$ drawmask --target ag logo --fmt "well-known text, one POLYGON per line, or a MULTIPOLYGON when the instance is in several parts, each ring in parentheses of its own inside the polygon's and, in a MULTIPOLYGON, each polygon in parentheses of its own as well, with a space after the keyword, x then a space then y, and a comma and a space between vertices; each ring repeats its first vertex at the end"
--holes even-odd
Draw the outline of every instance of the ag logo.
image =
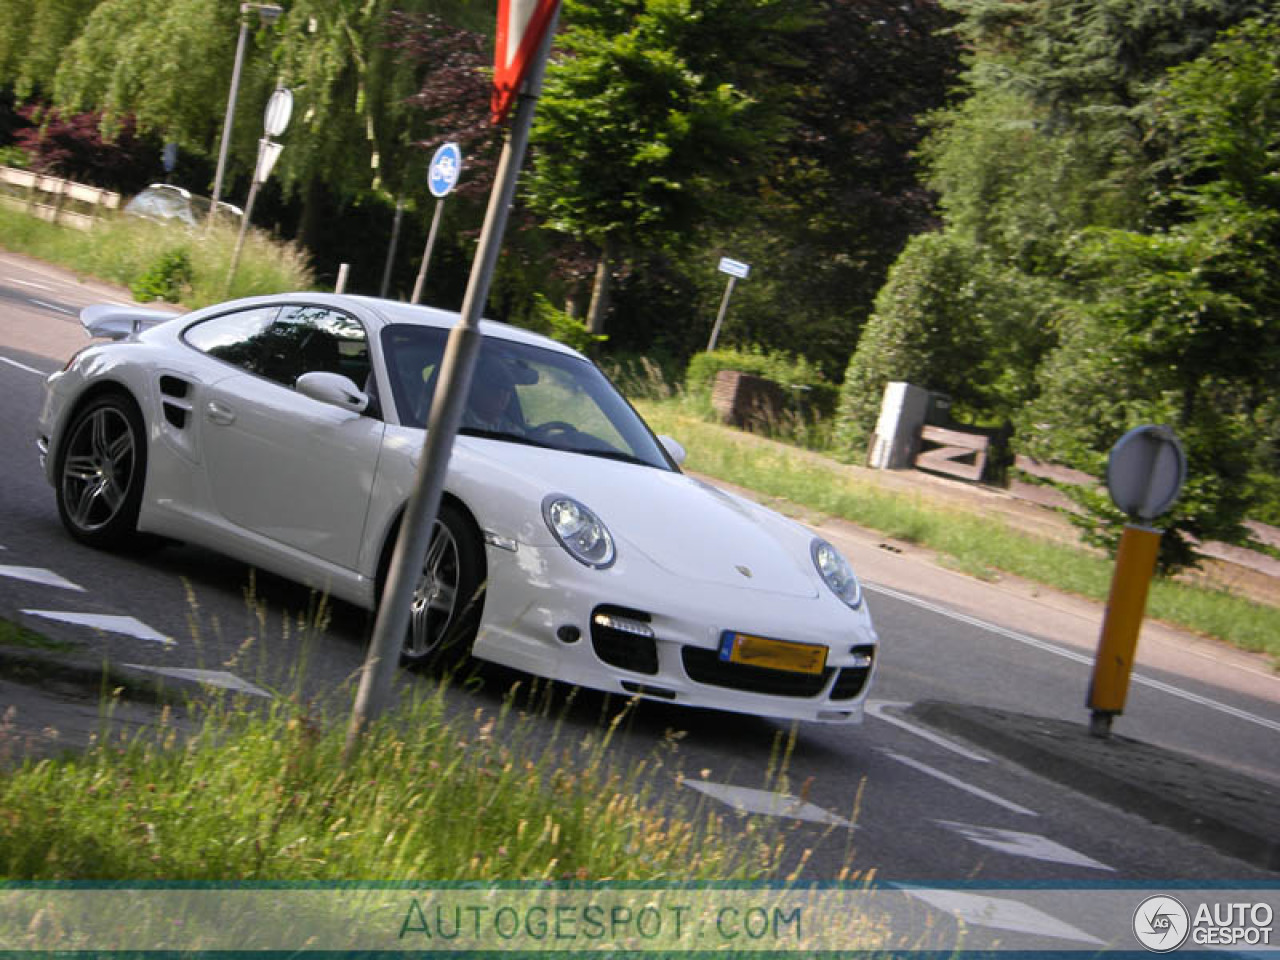
POLYGON ((1133 919, 1134 933, 1141 944, 1150 951, 1161 953, 1173 951, 1183 944, 1189 932, 1190 918, 1187 911, 1179 901, 1169 896, 1159 895, 1147 898, 1139 905, 1133 919))

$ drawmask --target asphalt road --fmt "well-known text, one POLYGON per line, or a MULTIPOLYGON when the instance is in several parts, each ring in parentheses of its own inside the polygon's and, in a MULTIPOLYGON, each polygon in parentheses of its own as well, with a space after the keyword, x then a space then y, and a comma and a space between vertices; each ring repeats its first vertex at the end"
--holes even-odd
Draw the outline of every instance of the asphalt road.
MULTIPOLYGON (((795 733, 783 780, 768 775, 789 728, 771 721, 643 703, 625 727, 617 749, 635 757, 651 755, 671 729, 684 733, 659 785, 672 798, 725 811, 743 808, 772 816, 809 878, 836 879, 846 870, 873 871, 880 880, 1057 883, 1108 881, 1275 880, 1264 872, 924 728, 902 716, 904 706, 924 698, 976 704, 1084 721, 1082 702, 1089 671, 1078 610, 1010 595, 978 582, 925 568, 876 549, 876 538, 843 527, 823 530, 850 554, 864 579, 882 643, 881 668, 869 717, 861 727, 802 726, 795 733)), ((335 603, 321 629, 314 626, 317 599, 307 591, 198 548, 171 545, 142 555, 109 556, 80 547, 61 532, 51 490, 38 468, 33 435, 43 377, 85 341, 73 315, 83 304, 122 297, 119 291, 82 285, 52 268, 0 254, 0 448, 0 614, 114 662, 151 668, 221 670, 270 692, 292 687, 299 663, 305 663, 305 690, 340 701, 361 661, 368 620, 364 612, 335 603)), ((1154 664, 1141 664, 1122 726, 1124 733, 1280 782, 1280 682, 1230 655, 1179 648, 1176 636, 1154 664)), ((553 687, 547 729, 557 717, 570 731, 593 729, 612 705, 593 693, 571 698, 553 687)), ((458 714, 496 707, 509 684, 529 679, 490 667, 479 672, 482 685, 449 693, 458 714)))

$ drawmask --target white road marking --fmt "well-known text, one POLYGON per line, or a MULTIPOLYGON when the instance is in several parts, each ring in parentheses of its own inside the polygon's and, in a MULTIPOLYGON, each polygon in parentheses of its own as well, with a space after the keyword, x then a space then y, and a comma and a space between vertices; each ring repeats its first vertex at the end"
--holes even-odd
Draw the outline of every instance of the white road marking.
POLYGON ((1114 872, 1113 868, 1038 834, 1029 833, 943 820, 933 821, 952 830, 973 842, 1013 855, 1039 860, 1114 872))
POLYGON ((34 298, 29 298, 29 302, 66 315, 73 316, 77 316, 77 311, 68 309, 59 305, 50 303, 45 301, 34 298))
POLYGON ((170 646, 176 645, 175 641, 160 633, 133 617, 126 616, 44 610, 26 609, 22 613, 71 624, 85 626, 97 630, 129 636, 170 646))
POLYGON ((50 570, 43 568, 28 566, 0 565, 0 576, 78 592, 85 592, 83 588, 50 570))
POLYGON ((226 671, 217 671, 189 668, 174 668, 137 664, 123 664, 129 668, 154 673, 179 679, 191 680, 202 684, 224 688, 270 699, 273 695, 248 681, 226 671))
POLYGON ((1041 935, 1105 947, 1105 942, 1018 900, 996 898, 949 889, 925 889, 902 887, 903 892, 912 897, 923 901, 964 924, 1022 933, 1041 935))
POLYGON ((885 712, 886 708, 899 708, 911 706, 906 702, 868 700, 865 705, 865 712, 878 719, 906 730, 914 735, 944 748, 970 760, 983 763, 991 762, 989 758, 928 730, 910 723, 900 717, 885 712))
POLYGON ((49 376, 46 372, 11 359, 4 357, 0 357, 0 361, 16 368, 41 376, 49 376))
POLYGON ((789 794, 718 783, 698 779, 684 778, 682 783, 741 811, 839 826, 852 827, 851 822, 811 803, 789 794))
POLYGON ((999 796, 914 759, 886 749, 880 749, 879 752, 918 771, 980 798, 1016 813, 1032 817, 1039 816, 1035 811, 999 796))
POLYGON ((18 285, 36 288, 43 290, 52 291, 55 289, 52 285, 32 281, 15 278, 5 278, 10 282, 18 285))
MULTIPOLYGON (((864 584, 869 589, 955 620, 992 632, 1028 646, 1089 666, 1093 664, 1092 656, 1058 646, 1049 642, 1008 629, 889 588, 877 585, 864 584)), ((1133 682, 1246 721, 1280 733, 1280 723, 1134 672, 1131 676, 1133 682)))

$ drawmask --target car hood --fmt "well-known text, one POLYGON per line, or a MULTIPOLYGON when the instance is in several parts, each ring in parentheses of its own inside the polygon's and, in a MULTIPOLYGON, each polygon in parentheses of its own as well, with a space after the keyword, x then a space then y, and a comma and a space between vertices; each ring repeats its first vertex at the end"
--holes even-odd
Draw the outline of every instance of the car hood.
POLYGON ((455 450, 455 465, 476 478, 485 477, 495 491, 522 491, 535 511, 547 494, 562 493, 574 497, 595 512, 609 528, 622 552, 636 549, 657 566, 683 580, 811 598, 818 594, 818 583, 808 555, 808 537, 787 519, 684 474, 600 458, 498 441, 461 437, 455 450))

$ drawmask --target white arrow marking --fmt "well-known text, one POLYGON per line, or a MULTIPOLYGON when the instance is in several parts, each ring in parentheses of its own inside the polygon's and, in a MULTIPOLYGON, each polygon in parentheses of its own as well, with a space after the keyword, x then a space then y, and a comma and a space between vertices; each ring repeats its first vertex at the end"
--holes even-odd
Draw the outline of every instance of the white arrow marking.
POLYGON ((21 611, 26 614, 71 624, 85 626, 106 632, 130 636, 139 639, 160 643, 167 646, 176 646, 175 640, 159 633, 135 618, 127 616, 81 613, 65 611, 33 610, 29 609, 21 611))
POLYGON ((944 820, 935 820, 934 822, 949 828, 976 843, 1009 854, 1039 860, 1114 872, 1113 868, 1040 835, 944 820))
POLYGON ((961 780, 942 771, 909 757, 884 749, 880 749, 881 753, 916 770, 966 792, 1016 813, 1034 817, 1038 815, 1035 811, 961 780))
POLYGON ((154 673, 179 679, 191 680, 202 684, 224 688, 270 699, 273 695, 254 684, 226 671, 215 671, 191 668, 173 668, 136 664, 123 664, 129 668, 154 673))
POLYGON ((918 889, 904 886, 903 891, 910 896, 926 902, 962 923, 1022 933, 1034 934, 1102 946, 1104 942, 1035 908, 1012 899, 995 898, 946 889, 918 889))
POLYGON ((79 592, 85 592, 83 588, 48 569, 28 566, 18 566, 0 565, 0 576, 79 592))
POLYGON ((685 778, 682 783, 741 811, 848 827, 852 826, 851 822, 811 803, 789 794, 685 778))

